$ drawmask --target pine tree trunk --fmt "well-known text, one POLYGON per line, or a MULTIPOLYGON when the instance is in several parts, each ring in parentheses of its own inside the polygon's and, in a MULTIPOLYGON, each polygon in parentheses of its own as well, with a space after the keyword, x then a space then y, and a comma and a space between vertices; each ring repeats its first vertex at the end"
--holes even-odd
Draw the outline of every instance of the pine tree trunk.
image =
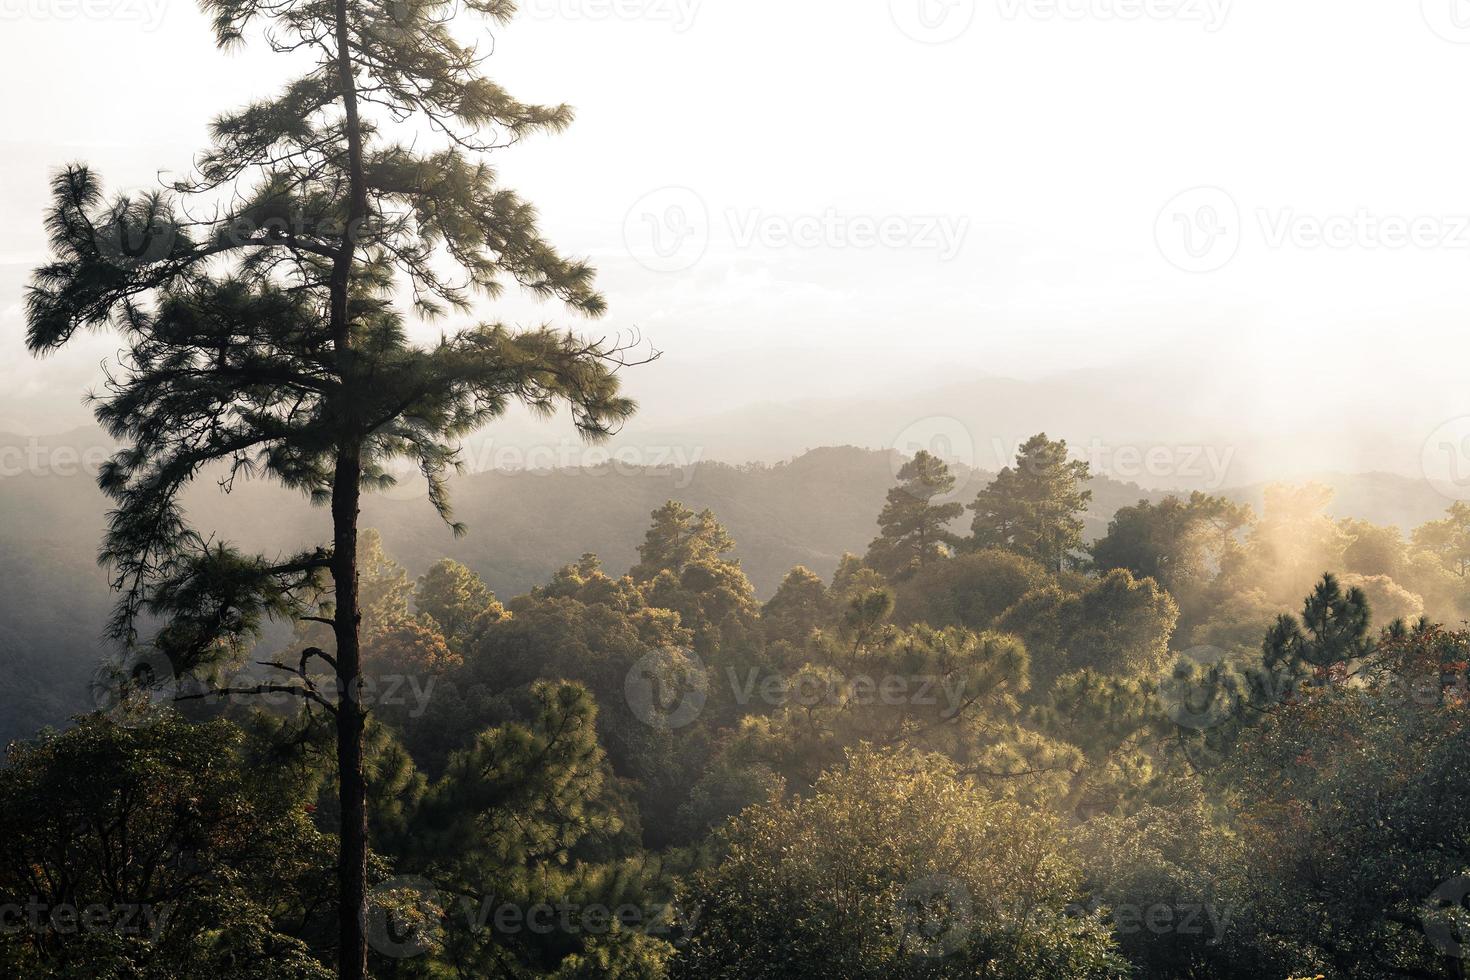
POLYGON ((343 980, 363 980, 367 977, 366 910, 367 813, 363 753, 365 714, 360 692, 361 672, 359 633, 357 537, 361 476, 360 450, 354 444, 339 451, 332 500, 334 543, 333 573, 336 604, 334 623, 338 685, 337 726, 337 748, 341 823, 339 847, 339 977, 343 980))
POLYGON ((335 36, 338 74, 348 148, 349 206, 343 242, 332 268, 330 282, 330 326, 342 383, 347 394, 332 494, 334 544, 333 567, 336 607, 334 620, 338 685, 337 744, 341 824, 339 850, 339 980, 367 980, 366 918, 367 798, 363 761, 365 710, 362 700, 359 631, 357 539, 362 470, 362 433, 354 404, 357 378, 351 344, 349 297, 357 237, 369 211, 363 163, 363 150, 348 26, 348 0, 335 0, 335 36))

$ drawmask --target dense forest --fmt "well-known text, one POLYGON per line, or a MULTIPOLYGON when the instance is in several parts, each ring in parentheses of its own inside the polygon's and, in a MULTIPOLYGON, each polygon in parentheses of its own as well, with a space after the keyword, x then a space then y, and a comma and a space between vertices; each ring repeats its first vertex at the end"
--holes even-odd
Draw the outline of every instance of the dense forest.
MULTIPOLYGON (((1460 620, 1470 599, 1470 509, 1458 504, 1412 533, 1325 515, 1322 487, 1271 487, 1264 512, 1202 493, 1125 506, 1090 547, 1081 536, 1089 473, 1041 435, 966 503, 945 463, 923 452, 900 468, 865 555, 846 554, 828 579, 798 565, 762 603, 717 515, 672 500, 652 511, 632 568, 609 572, 591 552, 518 597, 501 600, 464 564, 444 558, 413 579, 372 531, 360 540, 372 888, 368 935, 373 976, 993 976, 1301 977, 1458 976, 1464 872, 1464 733, 1470 636, 1435 624, 1460 620)), ((336 774, 327 714, 288 696, 247 695, 270 671, 177 679, 167 660, 142 650, 116 662, 98 710, 12 747, 4 770, 3 957, 14 976, 325 976, 331 973, 336 774)), ((255 649, 251 660, 280 664, 331 635, 308 621, 274 650, 255 649)), ((326 691, 333 678, 315 671, 296 683, 326 691)))
POLYGON ((1160 493, 1107 478, 1064 441, 1039 431, 992 473, 945 458, 944 447, 819 448, 781 464, 470 474, 464 445, 517 411, 597 445, 634 418, 637 371, 661 355, 639 335, 595 328, 610 308, 589 261, 561 253, 490 160, 570 125, 570 107, 521 102, 482 72, 493 45, 467 33, 507 23, 516 5, 501 0, 202 0, 218 47, 261 46, 300 73, 279 92, 217 116, 189 171, 150 191, 115 193, 83 162, 54 171, 45 223, 50 251, 24 292, 25 345, 39 359, 100 330, 118 345, 90 398, 102 435, 64 448, 86 479, 32 467, 0 485, 4 764, 0 768, 0 976, 133 980, 389 978, 1223 978, 1291 980, 1464 977, 1470 925, 1470 505, 1380 476, 1160 493), (513 292, 575 325, 474 320, 513 292))

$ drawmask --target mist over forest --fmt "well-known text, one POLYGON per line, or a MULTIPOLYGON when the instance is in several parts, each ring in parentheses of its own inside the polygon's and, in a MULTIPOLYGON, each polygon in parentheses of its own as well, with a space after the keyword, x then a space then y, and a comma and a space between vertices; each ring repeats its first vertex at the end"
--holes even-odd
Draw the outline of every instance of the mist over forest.
POLYGON ((0 228, 0 977, 49 980, 962 980, 1463 980, 1470 975, 1470 399, 1464 380, 1469 129, 1458 125, 1470 27, 1453 3, 1241 6, 1229 0, 743 0, 198 0, 0 0, 0 228))

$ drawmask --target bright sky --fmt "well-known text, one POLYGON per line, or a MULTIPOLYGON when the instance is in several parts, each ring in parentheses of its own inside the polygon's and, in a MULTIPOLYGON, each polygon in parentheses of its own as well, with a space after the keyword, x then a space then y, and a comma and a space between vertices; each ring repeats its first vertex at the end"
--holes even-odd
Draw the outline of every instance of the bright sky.
MULTIPOLYGON (((579 116, 570 133, 521 145, 497 160, 504 180, 542 207, 544 228, 563 249, 595 257, 611 307, 606 329, 637 328, 668 354, 630 382, 655 420, 698 418, 757 403, 808 397, 868 397, 889 378, 907 385, 1109 368, 1134 385, 1129 400, 1159 399, 1158 416, 1235 414, 1275 445, 1309 447, 1324 427, 1402 432, 1403 447, 1418 447, 1439 423, 1470 412, 1465 366, 1470 348, 1470 125, 1470 3, 1460 0, 735 0, 527 0, 520 20, 497 35, 489 72, 523 99, 573 103, 579 116)), ((79 396, 110 344, 102 340, 38 364, 23 354, 20 302, 26 271, 45 254, 40 222, 47 170, 71 158, 91 161, 114 187, 147 184, 156 169, 185 167, 212 113, 275 90, 287 67, 260 49, 219 54, 196 7, 184 0, 0 0, 0 83, 7 94, 0 172, 0 429, 45 432, 86 422, 79 396)), ((523 321, 556 315, 515 301, 485 315, 523 321)))

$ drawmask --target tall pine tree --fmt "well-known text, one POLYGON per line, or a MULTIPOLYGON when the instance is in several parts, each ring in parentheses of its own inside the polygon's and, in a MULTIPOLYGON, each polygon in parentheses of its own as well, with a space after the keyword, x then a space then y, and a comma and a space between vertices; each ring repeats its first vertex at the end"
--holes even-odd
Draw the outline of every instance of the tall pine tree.
POLYGON ((1082 547, 1083 513, 1091 499, 1091 491, 1082 489, 1091 472, 1087 462, 1068 460, 1066 441, 1050 441, 1043 432, 1027 440, 1019 449, 1014 466, 1004 468, 969 507, 975 514, 972 524, 972 542, 977 548, 998 547, 1032 558, 1055 573, 1076 561, 1075 555, 1082 547))
MULTIPOLYGON (((47 221, 54 257, 35 272, 28 298, 29 348, 39 354, 58 349, 80 329, 116 328, 126 345, 97 404, 98 419, 127 446, 104 468, 99 482, 114 504, 103 553, 122 595, 111 632, 136 645, 139 613, 162 617, 167 624, 153 640, 181 676, 242 652, 265 616, 316 616, 334 631, 335 652, 307 648, 298 661, 276 663, 281 679, 247 689, 291 691, 335 718, 341 794, 339 974, 352 980, 365 977, 366 790, 363 775, 358 526, 361 493, 391 484, 394 459, 417 466, 442 517, 451 520, 444 478, 459 466, 458 440, 519 402, 543 414, 565 405, 584 436, 602 437, 634 411, 615 378, 624 349, 544 327, 520 333, 494 323, 458 330, 425 347, 409 342, 401 297, 423 318, 468 311, 477 295, 497 297, 510 282, 592 318, 605 311, 588 264, 562 257, 539 235, 533 208, 499 184, 483 153, 570 123, 570 109, 522 104, 480 73, 481 58, 450 31, 461 8, 444 0, 203 0, 220 47, 236 45, 255 27, 273 49, 306 61, 307 69, 278 96, 218 117, 196 173, 162 191, 108 199, 96 174, 77 164, 57 175, 47 221), (185 487, 205 472, 225 482, 258 474, 330 505, 331 537, 284 558, 245 554, 191 530, 177 499, 185 487), (318 659, 335 675, 329 691, 311 680, 318 659), (329 586, 331 605, 314 605, 329 586)), ((467 0, 462 7, 502 23, 515 9, 506 0, 467 0)))
POLYGON ((947 529, 948 524, 963 513, 964 506, 958 502, 935 503, 936 499, 953 492, 956 480, 943 460, 921 449, 898 473, 899 484, 888 492, 885 505, 879 516, 880 536, 871 543, 866 560, 869 565, 891 577, 905 575, 939 557, 944 557, 959 539, 947 529))

